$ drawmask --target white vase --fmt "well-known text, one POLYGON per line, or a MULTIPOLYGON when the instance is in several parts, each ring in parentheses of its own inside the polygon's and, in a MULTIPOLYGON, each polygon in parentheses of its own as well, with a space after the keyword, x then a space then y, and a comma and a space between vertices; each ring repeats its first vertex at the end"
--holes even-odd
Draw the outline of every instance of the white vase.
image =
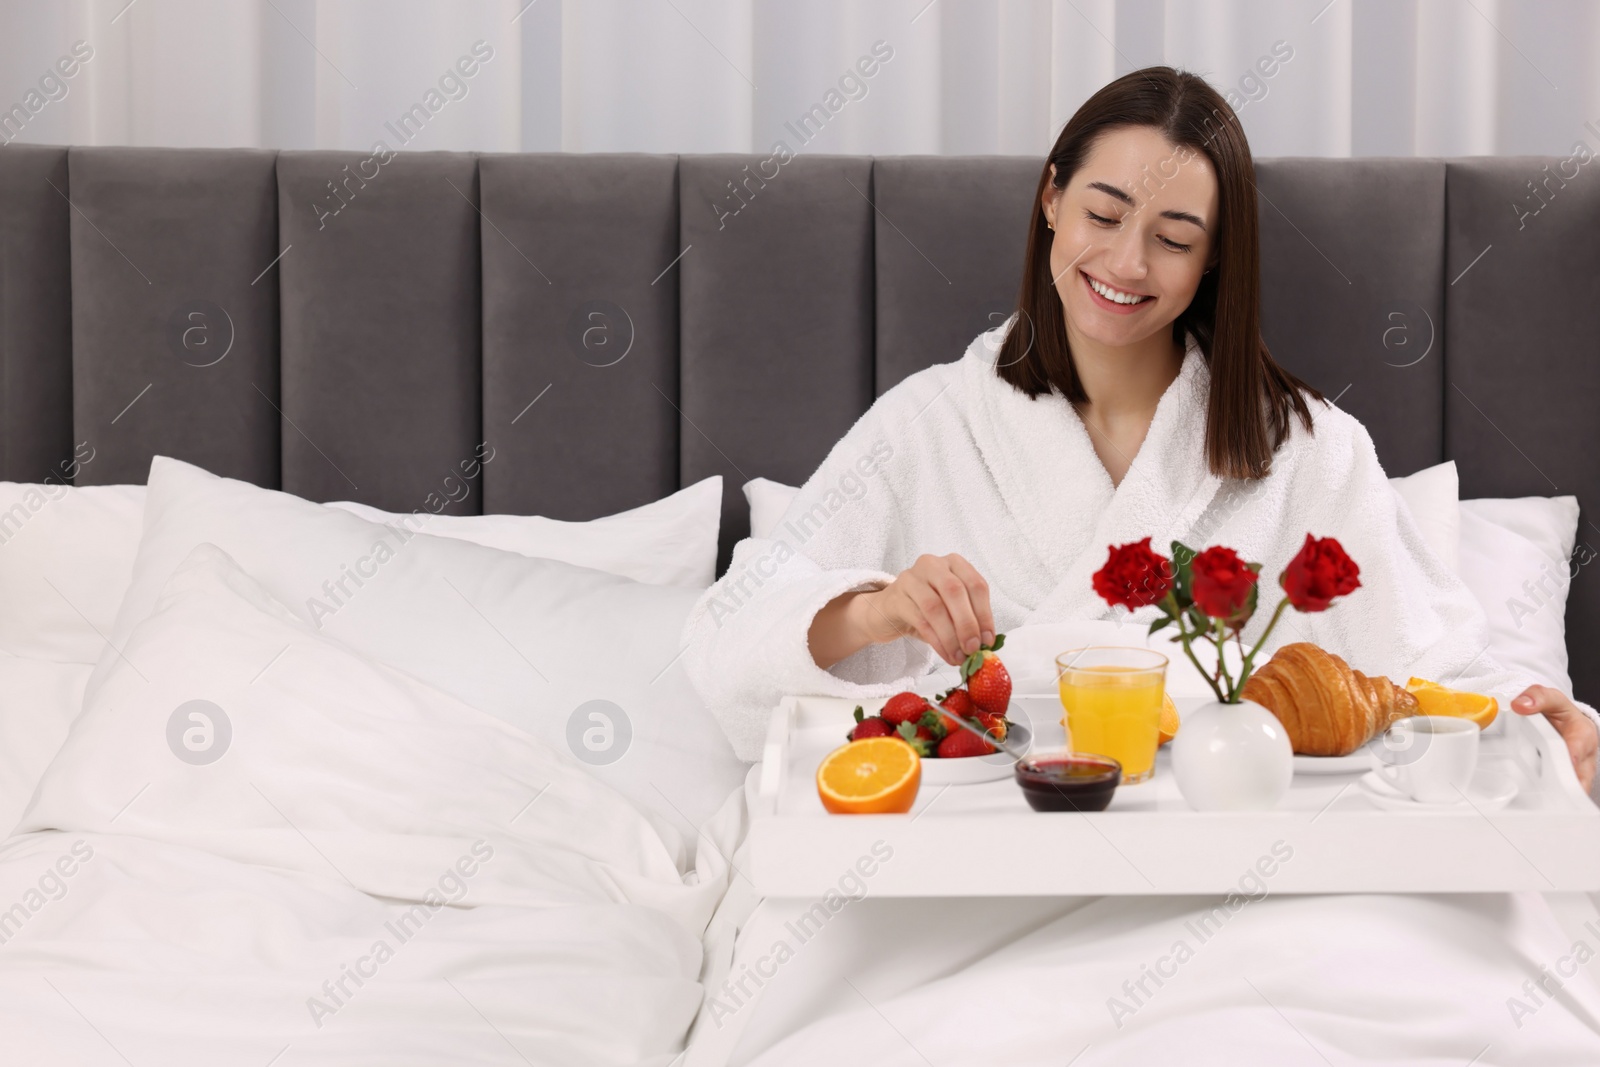
POLYGON ((1234 705, 1211 701, 1184 716, 1179 731, 1172 741, 1171 767, 1179 789, 1186 802, 1197 811, 1269 810, 1278 807, 1288 790, 1293 776, 1293 751, 1285 728, 1269 710, 1252 701, 1244 700, 1234 705))

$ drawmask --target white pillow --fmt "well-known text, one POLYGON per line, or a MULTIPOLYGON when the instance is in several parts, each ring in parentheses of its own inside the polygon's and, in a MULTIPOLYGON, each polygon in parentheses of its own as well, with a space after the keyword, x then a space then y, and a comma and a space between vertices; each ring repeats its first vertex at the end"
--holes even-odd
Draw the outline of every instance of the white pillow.
POLYGON ((20 657, 90 665, 99 660, 129 581, 142 527, 144 486, 73 487, 59 483, 0 483, 0 651, 20 657))
MULTIPOLYGON (((141 621, 96 694, 89 696, 21 821, 26 828, 122 833, 195 846, 211 853, 331 876, 329 865, 287 830, 342 836, 341 844, 357 852, 369 833, 388 841, 398 865, 446 840, 451 858, 481 837, 498 846, 540 845, 538 826, 564 805, 535 812, 525 822, 509 819, 544 786, 595 809, 571 812, 593 855, 632 865, 667 859, 660 849, 638 848, 644 828, 613 793, 582 780, 581 768, 555 750, 399 671, 367 659, 306 625, 215 545, 201 544, 173 571, 151 616, 141 621), (292 828, 261 796, 294 813, 292 828), (125 801, 149 783, 140 806, 125 801)), ((355 861, 349 875, 386 878, 392 874, 355 861)))
POLYGON ((750 507, 751 537, 766 539, 778 525, 798 491, 798 487, 794 487, 765 478, 756 478, 745 483, 742 490, 750 507))
MULTIPOLYGON (((138 485, 72 487, 64 483, 0 483, 0 654, 90 665, 99 659, 128 585, 142 529, 146 487, 138 485)), ((705 589, 714 579, 721 501, 721 476, 713 476, 648 505, 587 522, 567 522, 536 516, 489 515, 473 516, 435 515, 426 510, 407 517, 351 501, 327 504, 379 523, 407 522, 409 528, 532 556, 552 558, 657 584, 705 589)))
MULTIPOLYGON (((458 539, 519 554, 560 560, 654 584, 684 586, 704 590, 715 578, 723 478, 716 474, 657 501, 626 511, 584 522, 564 521, 538 516, 489 515, 459 516, 420 511, 411 527, 437 536, 458 539)), ((403 517, 361 503, 340 501, 326 506, 343 509, 370 521, 389 524, 403 517)))
MULTIPOLYGON (((1426 542, 1453 571, 1457 571, 1459 554, 1458 479, 1454 461, 1447 461, 1407 476, 1390 479, 1390 483, 1409 508, 1426 542)), ((765 478, 755 478, 744 484, 743 490, 750 507, 751 537, 766 538, 780 523, 799 489, 765 478)))
MULTIPOLYGON (((593 772, 640 805, 681 827, 708 819, 743 779, 745 771, 681 670, 678 637, 699 590, 642 583, 603 572, 369 522, 347 512, 212 474, 174 459, 159 456, 151 466, 143 536, 128 592, 111 636, 117 650, 154 607, 167 578, 198 544, 213 543, 305 622, 367 656, 398 667, 459 699, 592 762, 593 772), (608 724, 594 714, 610 719, 611 745, 598 752, 584 745, 603 745, 608 724)), ((91 702, 119 653, 109 649, 97 665, 84 701, 91 702)))
POLYGON ((1489 622, 1492 653, 1503 666, 1523 672, 1572 696, 1564 623, 1580 506, 1575 496, 1464 500, 1460 502, 1461 576, 1483 607, 1489 622))
POLYGON ((1453 573, 1460 573, 1460 526, 1458 473, 1454 461, 1447 461, 1409 475, 1390 479, 1390 484, 1408 507, 1425 541, 1453 573))

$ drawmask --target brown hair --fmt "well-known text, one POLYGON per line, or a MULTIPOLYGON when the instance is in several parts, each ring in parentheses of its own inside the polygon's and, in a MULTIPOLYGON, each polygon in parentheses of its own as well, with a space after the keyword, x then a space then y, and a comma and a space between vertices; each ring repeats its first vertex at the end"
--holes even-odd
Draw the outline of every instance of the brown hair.
POLYGON ((1032 399, 1056 389, 1073 403, 1088 400, 1074 365, 1049 261, 1053 237, 1040 205, 1055 166, 1054 189, 1064 189, 1099 135, 1113 128, 1139 126, 1155 127, 1172 145, 1202 153, 1209 159, 1219 185, 1218 257, 1216 269, 1204 275, 1190 304, 1172 324, 1174 341, 1183 345, 1185 332, 1193 334, 1210 370, 1205 453, 1211 473, 1224 478, 1260 478, 1270 473, 1271 457, 1288 434, 1292 411, 1311 432, 1311 416, 1302 392, 1320 400, 1322 394, 1275 363, 1260 334, 1259 228, 1252 154, 1233 109, 1202 77, 1161 65, 1132 72, 1106 85, 1085 102, 1064 126, 1046 161, 1035 196, 1015 325, 1006 336, 996 362, 998 375, 1032 399))

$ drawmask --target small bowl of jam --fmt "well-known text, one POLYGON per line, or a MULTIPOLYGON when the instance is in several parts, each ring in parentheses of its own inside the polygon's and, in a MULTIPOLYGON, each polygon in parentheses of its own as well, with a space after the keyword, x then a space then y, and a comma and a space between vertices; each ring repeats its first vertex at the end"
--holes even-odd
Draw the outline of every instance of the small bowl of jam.
POLYGON ((1122 771, 1119 761, 1105 756, 1077 753, 1054 753, 1027 757, 1016 764, 1014 774, 1028 803, 1036 811, 1054 812, 1058 811, 1101 812, 1108 806, 1121 779, 1122 771))

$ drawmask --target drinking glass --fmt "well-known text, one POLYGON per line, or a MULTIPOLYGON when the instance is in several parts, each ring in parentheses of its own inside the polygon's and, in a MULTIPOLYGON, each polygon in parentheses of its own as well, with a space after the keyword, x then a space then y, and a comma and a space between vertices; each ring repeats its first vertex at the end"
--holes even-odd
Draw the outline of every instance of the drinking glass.
POLYGON ((1093 646, 1070 650, 1056 657, 1059 690, 1069 751, 1110 757, 1122 764, 1122 784, 1136 784, 1151 779, 1154 769, 1168 657, 1143 647, 1093 646))

